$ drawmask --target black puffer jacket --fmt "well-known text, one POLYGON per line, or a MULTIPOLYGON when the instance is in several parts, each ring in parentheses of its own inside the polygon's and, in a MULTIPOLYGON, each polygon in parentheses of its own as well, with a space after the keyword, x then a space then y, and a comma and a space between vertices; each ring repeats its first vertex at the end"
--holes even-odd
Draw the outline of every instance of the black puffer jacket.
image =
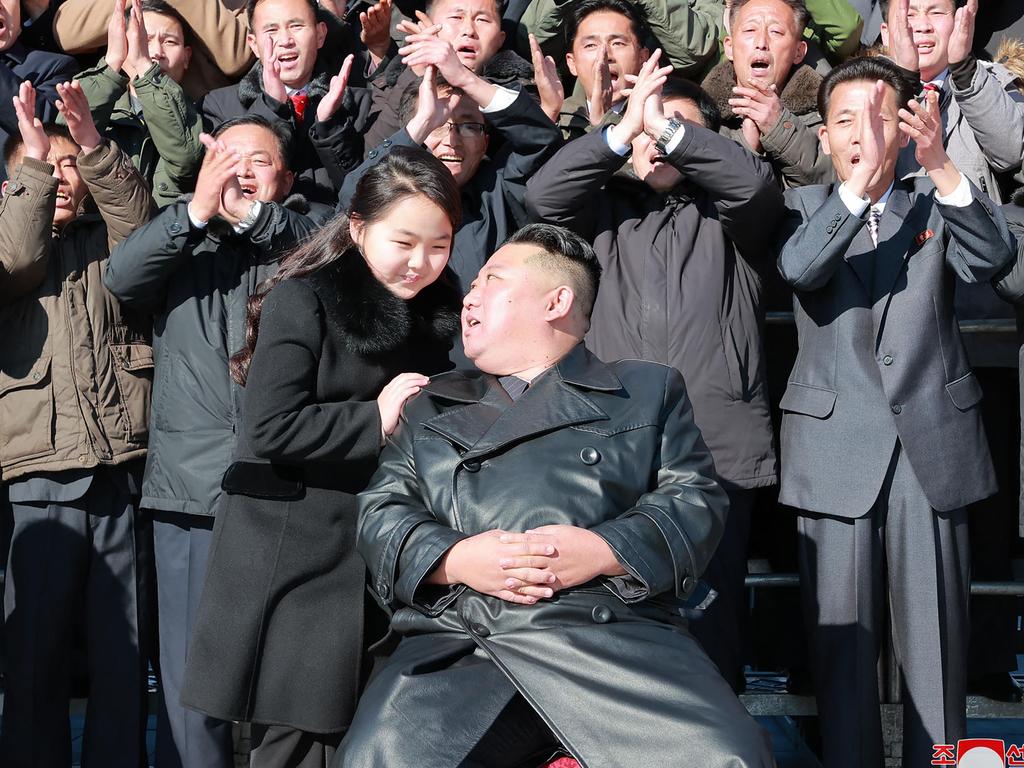
POLYGON ((330 214, 322 205, 312 210, 305 200, 295 195, 283 204, 264 204, 255 225, 241 236, 217 218, 204 230, 191 226, 185 201, 172 204, 122 242, 111 254, 104 283, 122 303, 154 316, 154 346, 156 367, 148 459, 144 481, 142 507, 198 515, 214 515, 221 492, 220 483, 234 450, 240 406, 240 388, 229 377, 228 359, 243 346, 247 301, 260 283, 276 271, 276 261, 298 242, 311 234, 330 214))

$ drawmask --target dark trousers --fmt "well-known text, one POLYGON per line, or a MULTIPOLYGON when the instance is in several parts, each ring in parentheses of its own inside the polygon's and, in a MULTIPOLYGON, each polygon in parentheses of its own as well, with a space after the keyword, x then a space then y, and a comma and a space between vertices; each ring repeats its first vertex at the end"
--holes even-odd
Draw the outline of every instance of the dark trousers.
POLYGON ((159 626, 161 705, 157 721, 156 768, 233 768, 233 744, 231 723, 214 719, 183 707, 180 701, 188 645, 198 609, 205 576, 214 518, 154 511, 152 515, 156 561, 159 626))
POLYGON ((74 634, 79 627, 84 629, 89 690, 80 764, 105 768, 135 768, 146 765, 145 744, 148 613, 147 565, 153 547, 148 523, 138 515, 125 468, 97 468, 83 496, 70 501, 11 502, 12 527, 4 593, 5 628, 7 657, 3 721, 0 733, 0 764, 7 768, 67 768, 71 762, 69 711, 69 685, 74 634))
POLYGON ((706 610, 691 612, 689 625, 690 631, 736 693, 742 693, 745 687, 744 665, 746 657, 745 642, 749 634, 750 614, 745 585, 747 570, 747 557, 752 511, 758 493, 757 489, 737 489, 728 490, 730 506, 722 539, 702 577, 719 594, 706 610))
POLYGON ((324 734, 309 733, 287 727, 252 724, 251 732, 250 768, 328 768, 343 734, 342 733, 324 734))
POLYGON ((812 661, 825 763, 830 768, 860 768, 884 764, 879 703, 878 662, 888 618, 903 685, 903 766, 929 765, 933 743, 954 743, 965 735, 966 673, 968 626, 969 556, 966 511, 938 512, 932 509, 910 465, 897 444, 880 496, 867 516, 851 519, 805 514, 798 519, 802 590, 811 639, 812 661))

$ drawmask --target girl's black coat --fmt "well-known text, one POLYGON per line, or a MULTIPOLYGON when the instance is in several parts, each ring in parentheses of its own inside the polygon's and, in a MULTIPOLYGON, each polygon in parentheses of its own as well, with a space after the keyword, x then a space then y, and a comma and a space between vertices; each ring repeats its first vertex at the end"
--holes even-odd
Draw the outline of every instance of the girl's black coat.
POLYGON ((226 493, 216 521, 204 593, 189 655, 183 703, 218 718, 291 726, 309 732, 344 731, 352 717, 359 691, 364 653, 365 567, 355 548, 356 494, 364 488, 376 466, 382 442, 377 397, 385 384, 401 372, 437 373, 450 367, 447 354, 458 325, 459 298, 448 271, 409 303, 397 298, 377 282, 358 253, 352 250, 337 262, 306 277, 282 281, 267 295, 244 395, 238 450, 222 484, 226 493))

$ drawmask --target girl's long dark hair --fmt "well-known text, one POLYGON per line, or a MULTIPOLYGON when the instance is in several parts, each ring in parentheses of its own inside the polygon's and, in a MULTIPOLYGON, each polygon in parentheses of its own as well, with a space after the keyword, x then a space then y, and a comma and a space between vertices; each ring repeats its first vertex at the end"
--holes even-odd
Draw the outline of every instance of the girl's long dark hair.
POLYGON ((359 181, 348 209, 345 213, 338 213, 311 238, 298 246, 282 259, 278 271, 262 283, 247 302, 245 344, 230 360, 230 374, 237 383, 244 386, 257 340, 263 301, 271 289, 284 280, 305 276, 329 265, 353 251, 355 246, 350 234, 349 220, 356 219, 368 225, 381 220, 393 205, 408 197, 422 194, 445 211, 455 231, 461 222, 461 206, 459 189, 451 173, 441 161, 422 148, 396 147, 383 160, 368 170, 359 181))

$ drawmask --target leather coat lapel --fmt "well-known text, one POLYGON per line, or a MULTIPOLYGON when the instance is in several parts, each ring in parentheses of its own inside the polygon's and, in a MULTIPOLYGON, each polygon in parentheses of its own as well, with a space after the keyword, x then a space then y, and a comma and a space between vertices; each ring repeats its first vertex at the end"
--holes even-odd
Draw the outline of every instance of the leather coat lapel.
POLYGON ((425 393, 466 404, 462 407, 449 408, 424 423, 424 427, 438 434, 467 451, 480 439, 511 405, 512 401, 494 376, 482 375, 476 378, 453 377, 445 376, 431 382, 424 389, 425 393))
MULTIPOLYGON (((572 425, 608 419, 608 415, 589 398, 585 390, 619 391, 621 383, 605 364, 592 356, 581 343, 553 368, 538 378, 514 404, 495 377, 485 375, 486 389, 476 402, 469 402, 463 407, 450 408, 426 422, 424 426, 465 449, 463 460, 491 453, 528 437, 572 425)), ((433 384, 425 390, 435 395, 449 396, 449 392, 439 391, 433 384)))

